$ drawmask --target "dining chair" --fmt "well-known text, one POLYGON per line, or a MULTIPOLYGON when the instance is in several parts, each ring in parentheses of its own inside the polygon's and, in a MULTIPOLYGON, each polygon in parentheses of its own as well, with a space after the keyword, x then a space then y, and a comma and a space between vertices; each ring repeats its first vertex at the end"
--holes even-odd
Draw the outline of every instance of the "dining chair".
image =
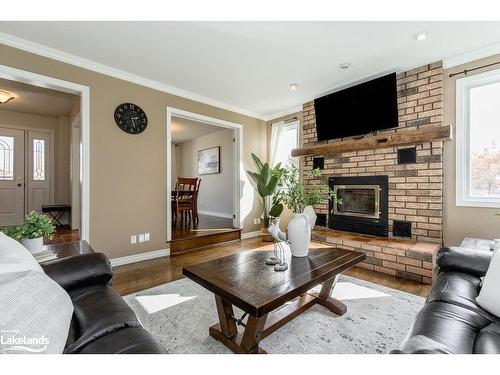
POLYGON ((172 214, 175 222, 179 213, 180 214, 182 223, 189 215, 189 219, 193 221, 196 225, 199 221, 197 205, 198 201, 198 196, 201 179, 197 178, 186 178, 178 177, 176 184, 175 189, 172 193, 172 214))

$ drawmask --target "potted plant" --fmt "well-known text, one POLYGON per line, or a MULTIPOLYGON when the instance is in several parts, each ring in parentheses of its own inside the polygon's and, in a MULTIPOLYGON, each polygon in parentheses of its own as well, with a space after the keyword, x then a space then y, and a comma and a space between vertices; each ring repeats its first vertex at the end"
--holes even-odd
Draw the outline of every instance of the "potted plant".
POLYGON ((55 227, 47 216, 41 214, 35 211, 32 211, 26 215, 24 224, 5 227, 2 231, 8 236, 21 241, 22 244, 33 254, 43 251, 43 237, 51 238, 55 231, 55 227))
POLYGON ((251 155, 257 170, 256 172, 250 171, 246 171, 254 184, 254 187, 260 196, 263 208, 263 221, 261 229, 261 236, 264 241, 272 241, 272 238, 267 231, 272 219, 280 216, 283 210, 283 205, 281 202, 281 198, 279 195, 279 185, 281 178, 281 176, 284 170, 279 163, 271 169, 268 163, 262 163, 260 159, 253 153, 251 155))
POLYGON ((301 177, 299 169, 293 164, 290 168, 285 170, 281 176, 281 183, 283 187, 279 195, 282 202, 295 214, 288 225, 288 238, 291 243, 290 247, 293 256, 302 257, 307 256, 309 251, 309 245, 311 238, 311 230, 313 229, 316 218, 314 211, 313 205, 321 203, 327 198, 338 201, 334 192, 320 178, 322 172, 318 169, 304 172, 304 176, 301 177), (308 177, 313 181, 306 186, 304 177, 308 177))

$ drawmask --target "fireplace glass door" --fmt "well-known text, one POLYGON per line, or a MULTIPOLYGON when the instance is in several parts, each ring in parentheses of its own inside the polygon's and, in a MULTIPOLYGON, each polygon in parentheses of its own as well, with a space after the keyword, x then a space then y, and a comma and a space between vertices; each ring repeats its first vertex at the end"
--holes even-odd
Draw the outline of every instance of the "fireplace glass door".
POLYGON ((380 217, 380 185, 335 185, 334 190, 339 201, 334 205, 333 214, 340 215, 363 217, 377 219, 380 217))

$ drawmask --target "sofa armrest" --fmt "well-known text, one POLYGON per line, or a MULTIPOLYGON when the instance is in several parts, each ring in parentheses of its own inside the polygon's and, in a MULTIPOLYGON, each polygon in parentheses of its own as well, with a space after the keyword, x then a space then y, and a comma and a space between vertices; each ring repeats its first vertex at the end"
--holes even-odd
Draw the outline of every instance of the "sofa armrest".
POLYGON ((94 253, 90 254, 83 254, 69 257, 48 262, 42 265, 43 269, 48 276, 54 280, 66 290, 70 290, 96 284, 108 284, 113 277, 113 270, 107 257, 102 253, 94 253))
POLYGON ((490 263, 493 252, 486 250, 480 250, 461 247, 442 247, 437 254, 437 264, 441 271, 453 271, 465 273, 480 277, 485 275, 490 263))

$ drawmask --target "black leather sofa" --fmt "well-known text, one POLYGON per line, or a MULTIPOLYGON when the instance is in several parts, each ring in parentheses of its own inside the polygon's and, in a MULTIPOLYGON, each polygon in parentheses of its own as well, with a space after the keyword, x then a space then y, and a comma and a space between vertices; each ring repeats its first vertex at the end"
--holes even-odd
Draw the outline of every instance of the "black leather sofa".
POLYGON ((49 262, 42 266, 46 274, 54 280, 67 291, 73 303, 74 311, 70 329, 64 353, 75 354, 110 354, 131 353, 142 354, 165 353, 165 349, 144 329, 133 311, 111 286, 113 275, 112 268, 106 256, 101 253, 92 253, 65 258, 49 262))
POLYGON ((471 354, 475 353, 496 354, 500 353, 500 318, 490 314, 481 308, 475 301, 480 291, 481 277, 485 275, 491 259, 492 252, 488 250, 481 250, 456 247, 446 247, 439 250, 437 257, 437 264, 439 268, 439 274, 426 300, 425 306, 418 314, 405 340, 399 349, 391 352, 412 354, 416 353, 457 354, 471 354))

